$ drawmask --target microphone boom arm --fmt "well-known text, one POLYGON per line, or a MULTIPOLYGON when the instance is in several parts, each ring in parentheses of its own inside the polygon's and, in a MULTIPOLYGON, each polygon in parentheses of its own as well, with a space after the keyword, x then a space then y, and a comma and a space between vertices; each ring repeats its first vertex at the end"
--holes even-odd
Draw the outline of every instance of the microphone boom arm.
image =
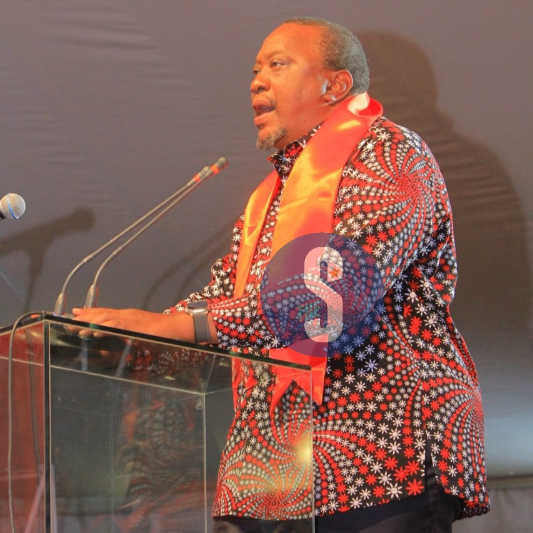
POLYGON ((154 224, 158 221, 169 211, 175 207, 178 203, 192 192, 202 181, 194 182, 191 180, 188 184, 179 191, 178 192, 182 195, 176 196, 173 201, 161 211, 155 217, 142 227, 123 243, 112 252, 100 266, 87 293, 84 308, 91 308, 97 305, 99 291, 98 290, 97 283, 100 276, 103 271, 111 261, 115 258, 126 248, 154 224))
MULTIPOLYGON (((55 315, 64 316, 67 304, 66 293, 66 289, 71 279, 77 271, 118 240, 132 231, 150 217, 161 210, 161 213, 137 232, 113 253, 103 264, 98 271, 95 277, 86 299, 86 303, 92 299, 89 296, 91 289, 97 292, 96 283, 101 272, 106 265, 134 240, 190 193, 201 183, 210 177, 227 167, 228 163, 224 157, 220 157, 212 167, 206 166, 185 185, 168 198, 163 201, 118 234, 95 251, 83 259, 68 275, 56 300, 54 311, 55 315)), ((96 304, 96 295, 93 304, 85 307, 92 307, 96 304)))

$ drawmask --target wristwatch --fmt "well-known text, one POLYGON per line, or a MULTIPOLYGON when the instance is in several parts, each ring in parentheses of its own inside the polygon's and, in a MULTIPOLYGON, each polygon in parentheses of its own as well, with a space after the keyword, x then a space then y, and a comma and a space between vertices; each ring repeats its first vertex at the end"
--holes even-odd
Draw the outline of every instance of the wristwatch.
POLYGON ((198 344, 205 343, 209 343, 211 339, 208 317, 209 308, 207 301, 192 301, 187 304, 186 312, 192 317, 195 335, 195 342, 198 344))

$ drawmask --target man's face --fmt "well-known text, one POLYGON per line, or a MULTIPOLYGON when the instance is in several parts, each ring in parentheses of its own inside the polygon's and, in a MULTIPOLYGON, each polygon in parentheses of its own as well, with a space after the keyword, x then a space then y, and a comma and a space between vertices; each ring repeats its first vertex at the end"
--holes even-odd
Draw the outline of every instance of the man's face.
POLYGON ((257 56, 254 68, 254 78, 251 84, 251 98, 255 116, 254 123, 258 129, 257 148, 266 149, 274 146, 279 149, 300 137, 323 120, 333 111, 324 97, 329 81, 327 76, 333 72, 323 68, 323 60, 318 41, 323 29, 319 27, 293 24, 288 23, 279 27, 267 37, 257 56))

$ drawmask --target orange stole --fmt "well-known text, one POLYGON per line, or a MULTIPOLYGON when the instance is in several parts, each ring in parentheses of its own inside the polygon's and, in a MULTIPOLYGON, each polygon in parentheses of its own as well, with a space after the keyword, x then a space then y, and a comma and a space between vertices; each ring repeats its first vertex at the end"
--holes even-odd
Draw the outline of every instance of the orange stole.
MULTIPOLYGON (((343 169, 354 149, 376 119, 382 115, 382 105, 371 98, 367 107, 360 111, 353 111, 355 98, 350 98, 341 104, 328 118, 312 138, 298 158, 285 185, 273 238, 272 256, 285 245, 298 237, 314 233, 328 233, 332 231, 334 209, 343 169)), ((271 203, 281 184, 277 171, 273 171, 258 187, 252 195, 245 210, 243 231, 238 257, 234 297, 243 297, 258 239, 271 203)), ((270 349, 271 359, 309 365, 312 369, 312 391, 303 378, 295 380, 318 404, 322 403, 327 357, 304 355, 290 348, 270 349)), ((273 410, 293 379, 293 372, 290 368, 278 367, 271 410, 273 410)), ((234 379, 238 378, 240 364, 233 367, 234 379)), ((247 386, 254 385, 248 381, 247 386)))

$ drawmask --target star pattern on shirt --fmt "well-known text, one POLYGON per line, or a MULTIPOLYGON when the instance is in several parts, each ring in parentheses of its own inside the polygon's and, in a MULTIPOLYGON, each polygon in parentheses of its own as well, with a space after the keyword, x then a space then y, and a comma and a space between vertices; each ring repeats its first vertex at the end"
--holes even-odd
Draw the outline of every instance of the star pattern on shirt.
MULTIPOLYGON (((452 321, 449 307, 454 295, 457 271, 452 215, 446 188, 438 165, 424 141, 411 131, 381 117, 367 132, 344 167, 334 212, 332 232, 351 239, 374 259, 387 290, 376 320, 365 336, 342 335, 330 347, 322 404, 313 406, 313 465, 315 514, 324 515, 383 503, 424 492, 424 459, 428 448, 439 484, 449 493, 464 499, 463 518, 489 511, 483 443, 483 411, 477 374, 464 340, 452 321)), ((311 511, 308 494, 299 493, 300 485, 283 493, 285 498, 269 499, 268 493, 280 471, 270 469, 271 462, 293 452, 296 440, 285 441, 279 434, 288 415, 303 436, 306 420, 297 407, 309 399, 296 383, 288 389, 272 417, 268 416, 273 386, 272 374, 251 364, 241 366, 239 400, 222 459, 213 515, 232 515, 274 519, 307 517, 311 511)), ((237 256, 243 228, 242 216, 234 227, 232 251, 213 266, 211 284, 188 299, 209 299, 218 332, 219 346, 268 358, 268 349, 284 344, 266 326, 258 305, 260 280, 270 259, 273 236, 283 188, 297 158, 316 130, 270 157, 282 183, 268 211, 253 261, 243 298, 233 297, 237 256)), ((289 474, 305 479, 305 469, 289 474)), ((175 309, 181 310, 186 302, 180 302, 175 309)))

